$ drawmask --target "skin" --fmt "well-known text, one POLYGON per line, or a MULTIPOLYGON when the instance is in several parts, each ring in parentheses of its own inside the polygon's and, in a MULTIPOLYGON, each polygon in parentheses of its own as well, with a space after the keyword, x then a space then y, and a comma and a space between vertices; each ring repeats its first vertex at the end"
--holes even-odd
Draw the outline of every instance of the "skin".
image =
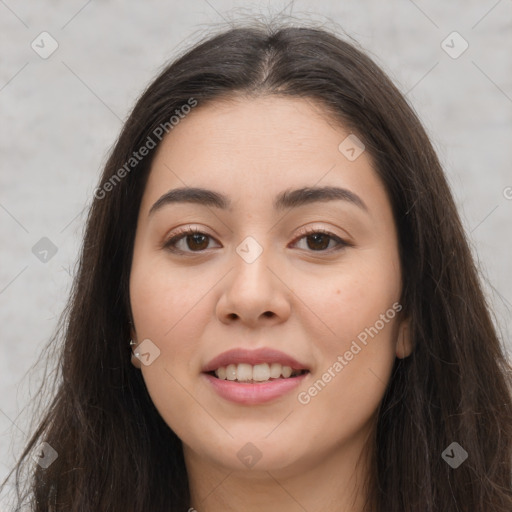
POLYGON ((142 371, 149 393, 161 416, 182 440, 191 490, 191 505, 200 512, 280 510, 293 511, 362 511, 365 498, 363 483, 368 471, 376 416, 395 358, 408 356, 412 349, 407 320, 397 313, 308 404, 299 403, 298 394, 309 389, 365 329, 373 325, 400 299, 402 284, 396 231, 390 203, 367 152, 350 162, 337 148, 350 132, 329 119, 321 107, 310 100, 266 96, 255 98, 239 98, 197 107, 165 137, 155 157, 140 208, 130 280, 130 296, 134 322, 132 337, 138 343, 149 338, 161 352, 147 367, 133 356, 132 363, 142 371), (221 398, 201 375, 201 368, 215 356, 234 348, 276 348, 308 364, 311 371, 297 389, 266 404, 240 405, 221 398), (277 212, 272 209, 273 198, 282 191, 308 186, 338 186, 358 194, 368 210, 343 200, 318 202, 277 212), (167 204, 149 216, 150 207, 170 189, 186 186, 203 187, 227 195, 233 203, 227 210, 191 203, 167 204), (189 225, 212 238, 200 239, 182 238, 176 245, 185 253, 174 253, 162 246, 181 228, 189 225), (263 247, 263 253, 251 264, 240 257, 235 248, 249 235, 263 247), (351 244, 336 251, 336 241, 327 237, 319 242, 302 234, 305 228, 326 230, 351 244), (262 458, 250 469, 236 455, 247 442, 254 444, 262 458))

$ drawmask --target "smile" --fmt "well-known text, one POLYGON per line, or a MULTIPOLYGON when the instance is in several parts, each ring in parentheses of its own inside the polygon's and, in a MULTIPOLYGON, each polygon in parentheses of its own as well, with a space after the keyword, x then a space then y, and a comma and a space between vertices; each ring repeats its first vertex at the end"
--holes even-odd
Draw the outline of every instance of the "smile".
POLYGON ((249 350, 239 348, 224 352, 210 361, 202 370, 202 375, 206 380, 211 389, 222 398, 237 403, 247 405, 260 404, 277 399, 289 393, 299 385, 310 372, 306 365, 286 354, 271 348, 264 348, 249 350))
POLYGON ((288 366, 284 366, 279 363, 264 363, 253 365, 244 363, 238 364, 231 364, 227 366, 222 366, 212 372, 218 379, 239 382, 246 382, 250 383, 271 381, 277 379, 287 379, 291 377, 295 377, 307 372, 307 370, 295 370, 288 366))

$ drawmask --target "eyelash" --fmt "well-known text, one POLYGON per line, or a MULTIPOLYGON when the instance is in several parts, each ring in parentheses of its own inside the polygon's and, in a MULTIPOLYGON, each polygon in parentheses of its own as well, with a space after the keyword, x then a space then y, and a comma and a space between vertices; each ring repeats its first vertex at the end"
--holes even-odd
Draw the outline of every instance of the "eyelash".
MULTIPOLYGON (((206 250, 194 251, 188 250, 186 251, 176 248, 175 244, 179 241, 187 236, 198 234, 203 235, 213 240, 211 236, 195 228, 186 227, 175 234, 165 242, 162 247, 174 253, 189 254, 201 254, 206 250)), ((309 252, 318 253, 329 253, 341 250, 347 247, 352 247, 353 245, 328 231, 320 228, 309 228, 298 235, 292 243, 296 243, 302 239, 315 234, 322 234, 327 236, 336 242, 338 245, 333 248, 316 251, 312 250, 309 252)))

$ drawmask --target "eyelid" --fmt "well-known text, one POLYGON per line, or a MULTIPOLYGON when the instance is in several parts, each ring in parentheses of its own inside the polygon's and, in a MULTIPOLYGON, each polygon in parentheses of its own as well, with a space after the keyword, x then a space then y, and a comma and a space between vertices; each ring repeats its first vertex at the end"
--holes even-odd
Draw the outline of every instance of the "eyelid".
POLYGON ((308 252, 321 254, 322 253, 327 254, 344 248, 345 247, 353 247, 354 244, 345 239, 338 235, 328 229, 322 227, 308 226, 309 227, 302 228, 299 233, 290 244, 295 244, 303 238, 309 235, 320 233, 328 236, 337 242, 337 246, 333 248, 321 251, 308 251, 308 252))
POLYGON ((191 225, 186 225, 176 228, 169 237, 168 235, 162 244, 162 248, 173 252, 190 254, 194 254, 198 255, 206 252, 208 250, 198 251, 184 251, 175 247, 173 244, 177 243, 181 239, 188 235, 199 234, 206 235, 210 239, 216 242, 220 245, 216 238, 208 233, 207 230, 191 225))

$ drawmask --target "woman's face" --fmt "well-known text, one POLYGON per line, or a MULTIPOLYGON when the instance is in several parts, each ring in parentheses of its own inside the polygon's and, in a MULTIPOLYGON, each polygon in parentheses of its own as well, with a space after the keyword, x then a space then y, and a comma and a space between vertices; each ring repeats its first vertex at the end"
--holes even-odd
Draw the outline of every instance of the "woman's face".
POLYGON ((268 96, 199 106, 165 137, 154 159, 139 213, 130 280, 130 296, 134 321, 135 365, 140 368, 152 400, 165 422, 182 439, 186 456, 231 469, 300 470, 328 457, 356 456, 371 431, 396 355, 403 358, 411 352, 399 302, 402 288, 396 232, 389 200, 368 156, 345 129, 330 122, 320 108, 309 101, 268 96))

